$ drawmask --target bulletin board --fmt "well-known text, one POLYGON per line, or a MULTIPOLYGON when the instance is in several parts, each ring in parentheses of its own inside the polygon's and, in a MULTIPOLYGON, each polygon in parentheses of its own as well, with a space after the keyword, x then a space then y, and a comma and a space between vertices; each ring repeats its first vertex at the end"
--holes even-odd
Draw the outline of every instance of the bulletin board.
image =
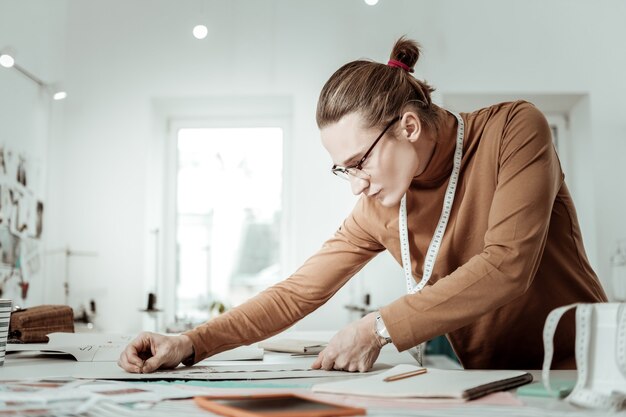
POLYGON ((43 215, 44 205, 42 200, 41 173, 37 164, 25 155, 16 152, 4 145, 0 144, 0 298, 10 298, 17 302, 25 302, 28 297, 28 292, 31 280, 39 278, 42 269, 41 238, 43 230, 43 215))

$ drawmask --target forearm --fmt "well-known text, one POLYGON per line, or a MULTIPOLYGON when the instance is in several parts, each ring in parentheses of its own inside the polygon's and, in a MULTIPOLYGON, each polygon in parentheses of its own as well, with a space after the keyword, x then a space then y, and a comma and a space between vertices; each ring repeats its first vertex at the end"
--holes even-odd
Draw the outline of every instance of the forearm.
POLYGON ((311 257, 289 278, 264 291, 243 304, 185 334, 192 340, 195 352, 194 363, 211 355, 243 345, 250 344, 270 337, 284 330, 325 303, 357 272, 373 257, 385 248, 374 239, 358 224, 353 213, 345 221, 332 238, 325 242, 321 249, 311 257))
POLYGON ((433 285, 425 287, 420 293, 404 296, 379 310, 395 346, 401 351, 405 350, 439 335, 448 333, 474 322, 487 312, 492 311, 522 295, 526 289, 531 275, 514 277, 506 274, 485 260, 482 254, 474 257, 466 264, 433 285))
POLYGON ((241 305, 184 334, 192 341, 194 349, 194 363, 212 355, 237 347, 250 344, 267 338, 279 333, 289 327, 325 302, 324 299, 317 300, 313 299, 305 300, 295 295, 290 289, 294 283, 284 282, 264 291, 241 305))

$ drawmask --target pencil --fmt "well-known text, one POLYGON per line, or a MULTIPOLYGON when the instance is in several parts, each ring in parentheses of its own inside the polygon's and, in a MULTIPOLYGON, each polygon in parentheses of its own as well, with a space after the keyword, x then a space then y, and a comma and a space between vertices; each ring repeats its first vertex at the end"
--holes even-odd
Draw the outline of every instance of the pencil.
POLYGON ((383 382, 390 382, 407 378, 423 374, 427 372, 427 368, 423 368, 413 371, 411 371, 395 375, 394 375, 384 378, 383 382))

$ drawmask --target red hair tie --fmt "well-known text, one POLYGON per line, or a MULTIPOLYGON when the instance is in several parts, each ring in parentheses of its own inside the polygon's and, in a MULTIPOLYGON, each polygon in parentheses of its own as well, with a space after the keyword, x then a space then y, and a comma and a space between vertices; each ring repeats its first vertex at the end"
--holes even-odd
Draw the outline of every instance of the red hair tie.
POLYGON ((408 72, 412 73, 415 71, 414 70, 402 62, 401 61, 395 60, 391 59, 393 60, 389 60, 387 65, 392 67, 396 67, 401 68, 408 72))

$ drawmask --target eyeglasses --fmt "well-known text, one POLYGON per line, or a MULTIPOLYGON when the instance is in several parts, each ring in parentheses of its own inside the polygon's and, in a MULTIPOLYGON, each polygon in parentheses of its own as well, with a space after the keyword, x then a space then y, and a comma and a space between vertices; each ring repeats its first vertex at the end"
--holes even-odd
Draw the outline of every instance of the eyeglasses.
POLYGON ((388 124, 376 139, 360 160, 355 164, 344 167, 339 165, 333 165, 331 169, 332 173, 337 176, 348 181, 351 177, 349 176, 367 179, 367 174, 362 171, 362 166, 368 157, 375 146, 380 140, 391 126, 400 119, 399 115, 388 124))

